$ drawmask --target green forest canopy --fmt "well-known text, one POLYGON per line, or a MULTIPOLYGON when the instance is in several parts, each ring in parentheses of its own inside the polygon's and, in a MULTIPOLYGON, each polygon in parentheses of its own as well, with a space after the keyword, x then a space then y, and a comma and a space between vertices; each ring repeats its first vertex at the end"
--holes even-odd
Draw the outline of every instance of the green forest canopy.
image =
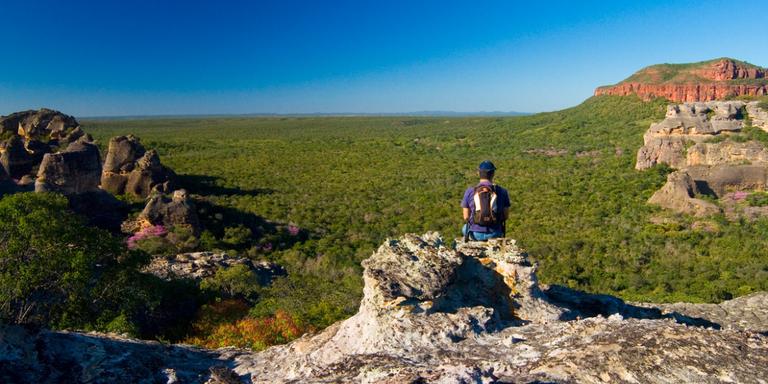
POLYGON ((355 312, 361 292, 360 261, 368 257, 384 239, 410 232, 440 231, 445 238, 457 237, 461 223, 459 204, 463 190, 476 181, 474 168, 484 159, 492 159, 498 168, 496 182, 509 189, 513 204, 508 231, 540 264, 539 274, 542 282, 562 284, 585 291, 614 294, 630 300, 712 302, 768 288, 768 221, 728 223, 720 216, 708 220, 710 231, 697 230, 693 218, 671 214, 647 205, 646 201, 664 182, 668 169, 661 167, 642 172, 633 169, 636 154, 648 125, 663 118, 667 101, 644 102, 634 97, 593 96, 577 107, 556 112, 509 118, 375 117, 225 117, 177 119, 87 121, 82 125, 104 146, 111 136, 131 133, 141 137, 145 146, 159 150, 162 161, 179 173, 190 190, 227 209, 222 226, 233 225, 231 215, 255 215, 271 222, 297 225, 309 235, 294 244, 281 238, 260 237, 235 250, 258 258, 265 257, 287 266, 290 277, 266 291, 254 311, 261 314, 287 308, 322 326, 355 312), (272 251, 262 251, 268 241, 272 251))

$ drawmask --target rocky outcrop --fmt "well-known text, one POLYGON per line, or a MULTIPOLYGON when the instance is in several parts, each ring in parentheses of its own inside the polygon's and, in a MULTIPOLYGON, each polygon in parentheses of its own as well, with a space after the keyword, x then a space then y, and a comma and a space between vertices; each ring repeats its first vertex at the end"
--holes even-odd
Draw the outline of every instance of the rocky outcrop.
MULTIPOLYGON (((754 382, 768 371, 764 366, 768 356, 757 356, 768 348, 768 337, 755 331, 768 327, 766 313, 756 312, 756 324, 734 330, 719 330, 723 325, 673 312, 666 315, 656 308, 630 305, 612 297, 585 294, 560 287, 542 287, 535 281, 535 267, 511 240, 494 240, 487 243, 459 243, 455 250, 448 247, 434 233, 419 237, 411 235, 387 242, 366 263, 364 296, 358 314, 314 336, 306 336, 286 346, 273 347, 258 354, 242 354, 235 357, 235 371, 256 383, 279 382, 489 382, 710 382, 725 378, 739 382, 754 382), (378 265, 401 265, 391 273, 382 274, 378 265), (416 271, 427 274, 420 280, 416 271)), ((768 301, 768 295, 764 294, 753 299, 759 304, 768 301)))
POLYGON ((307 335, 287 345, 273 347, 258 353, 230 348, 213 351, 132 340, 107 335, 48 331, 36 332, 16 327, 0 328, 0 378, 13 382, 173 382, 202 383, 212 379, 256 383, 327 382, 399 383, 403 382, 478 383, 503 382, 631 382, 654 383, 681 382, 757 382, 768 374, 768 314, 765 310, 768 294, 762 293, 718 305, 674 304, 660 308, 652 304, 629 304, 610 296, 588 294, 556 286, 547 287, 536 282, 536 267, 511 239, 496 239, 486 243, 472 242, 449 246, 435 232, 422 236, 408 235, 384 243, 364 264, 364 296, 357 314, 315 335, 307 335), (728 310, 736 311, 732 317, 721 313, 728 310))
POLYGON ((10 132, 23 137, 27 140, 39 139, 46 141, 53 139, 56 140, 64 137, 80 125, 75 118, 57 111, 44 108, 37 111, 31 110, 21 112, 17 112, 7 116, 0 117, 0 133, 10 132))
POLYGON ((692 177, 686 171, 675 171, 668 175, 666 184, 652 195, 648 202, 677 212, 685 213, 700 217, 715 214, 721 211, 715 204, 695 197, 696 195, 701 193, 692 177))
POLYGON ((42 109, 38 111, 27 111, 14 113, 8 116, 0 117, 0 134, 8 139, 0 143, 0 162, 5 174, 16 180, 19 185, 26 185, 31 183, 45 154, 58 152, 60 148, 65 147, 85 135, 75 118, 53 110, 42 109))
POLYGON ((766 81, 766 69, 742 62, 727 58, 723 58, 704 62, 691 64, 666 64, 651 66, 643 69, 634 74, 629 78, 615 85, 599 87, 595 90, 595 96, 608 95, 624 96, 637 95, 646 100, 658 97, 665 98, 674 102, 689 102, 722 100, 728 98, 740 96, 759 96, 768 95, 768 81, 766 81))
POLYGON ((269 285, 275 277, 287 275, 286 270, 280 265, 264 261, 256 262, 246 258, 232 257, 225 253, 203 252, 194 252, 192 253, 184 253, 173 256, 162 256, 154 257, 148 266, 144 267, 143 272, 150 273, 165 280, 176 279, 185 279, 200 280, 212 276, 221 268, 227 268, 237 265, 246 265, 256 276, 261 286, 269 285))
MULTIPOLYGON (((652 124, 644 136, 644 146, 639 149, 635 168, 641 170, 649 168, 657 164, 666 164, 678 170, 669 175, 666 184, 649 199, 649 203, 678 212, 700 217, 722 212, 718 205, 701 199, 702 194, 718 200, 730 192, 764 190, 768 185, 768 149, 762 142, 730 140, 755 121, 752 116, 758 116, 758 122, 763 111, 756 102, 747 103, 740 101, 717 101, 704 103, 691 103, 669 106, 666 117, 662 122, 652 124)), ((748 207, 742 210, 746 216, 753 217, 765 211, 748 207)), ((738 219, 734 209, 728 208, 729 217, 738 219)))
POLYGON ((46 154, 43 159, 38 172, 35 187, 35 192, 58 192, 68 195, 72 195, 98 191, 99 182, 101 173, 101 161, 98 147, 84 138, 71 144, 64 151, 53 154, 46 154))
POLYGON ((181 189, 173 192, 171 196, 156 192, 151 196, 146 205, 138 217, 138 223, 139 229, 153 225, 161 225, 166 227, 179 226, 183 226, 191 229, 194 235, 199 235, 201 228, 194 202, 185 190, 181 189))
POLYGON ((661 122, 652 124, 644 136, 644 146, 638 151, 637 160, 635 168, 639 170, 647 169, 657 164, 665 163, 674 168, 682 168, 686 165, 685 148, 696 143, 700 143, 713 138, 717 135, 740 132, 744 127, 744 110, 746 103, 739 101, 694 103, 668 106, 665 119, 661 122))
POLYGON ((140 197, 148 197, 153 190, 167 193, 173 190, 173 181, 175 174, 168 168, 162 165, 156 150, 145 151, 138 138, 130 135, 115 137, 110 140, 101 180, 101 188, 113 194, 128 194, 140 197))

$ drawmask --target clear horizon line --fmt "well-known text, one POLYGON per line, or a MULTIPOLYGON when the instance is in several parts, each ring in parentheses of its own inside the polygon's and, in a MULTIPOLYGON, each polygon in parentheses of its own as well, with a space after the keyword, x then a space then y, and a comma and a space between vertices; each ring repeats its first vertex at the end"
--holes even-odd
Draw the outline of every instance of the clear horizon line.
POLYGON ((481 111, 471 112, 443 111, 437 110, 432 111, 392 112, 319 112, 297 113, 279 113, 267 112, 245 113, 202 113, 180 114, 114 115, 97 115, 78 117, 78 119, 87 120, 110 119, 137 119, 170 118, 207 117, 324 117, 322 116, 333 117, 377 116, 386 117, 408 116, 425 117, 468 117, 475 116, 479 117, 486 116, 490 117, 497 116, 506 116, 510 117, 536 114, 532 112, 502 111, 481 111))

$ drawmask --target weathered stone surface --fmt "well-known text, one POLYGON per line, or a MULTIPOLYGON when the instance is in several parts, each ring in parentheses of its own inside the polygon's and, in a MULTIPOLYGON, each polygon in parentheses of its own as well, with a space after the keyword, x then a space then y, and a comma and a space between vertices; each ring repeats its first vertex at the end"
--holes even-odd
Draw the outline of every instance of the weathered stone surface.
POLYGON ((219 268, 227 268, 237 265, 245 265, 256 274, 260 285, 264 286, 269 285, 274 278, 280 276, 284 276, 288 273, 282 266, 265 261, 255 262, 249 259, 229 256, 225 253, 204 252, 182 253, 174 256, 162 256, 154 257, 150 263, 142 270, 166 280, 181 278, 200 280, 214 275, 219 268))
POLYGON ((31 172, 35 163, 35 157, 27 151, 23 139, 18 136, 13 136, 0 146, 0 163, 8 175, 14 179, 18 179, 31 172))
POLYGON ((35 185, 35 192, 53 191, 71 195, 97 191, 101 173, 101 161, 98 147, 84 138, 70 144, 64 151, 53 154, 46 154, 39 168, 35 185))
POLYGON ((44 108, 37 111, 32 110, 17 112, 7 116, 0 117, 0 133, 11 132, 29 139, 57 139, 63 136, 80 125, 75 118, 57 111, 44 108))
POLYGON ((690 144, 699 143, 712 138, 716 135, 742 131, 744 124, 744 117, 742 113, 746 103, 739 101, 716 101, 705 103, 693 103, 668 106, 666 117, 662 122, 652 124, 644 136, 644 145, 638 152, 635 169, 642 170, 661 163, 667 164, 674 168, 683 168, 686 164, 685 148, 690 144))
POLYGON ((162 165, 156 150, 145 151, 138 138, 130 135, 126 136, 113 137, 110 141, 101 179, 101 188, 113 194, 129 194, 140 197, 148 197, 153 190, 166 193, 172 192, 175 175, 169 168, 162 165))
POLYGON ((357 314, 315 335, 306 335, 291 343, 257 353, 230 348, 213 351, 124 339, 108 335, 42 331, 38 333, 12 327, 0 328, 0 379, 13 382, 217 382, 285 383, 292 382, 348 382, 377 383, 426 382, 447 383, 536 382, 591 383, 614 382, 660 383, 679 382, 731 382, 758 383, 768 375, 768 293, 759 293, 717 305, 673 304, 669 305, 629 304, 611 296, 587 294, 562 287, 538 285, 534 266, 512 240, 458 243, 455 249, 446 245, 435 233, 422 236, 408 235, 386 243, 366 262, 364 296, 357 314), (395 273, 381 273, 377 268, 395 260, 410 260, 395 273), (423 281, 409 271, 427 271, 423 281), (415 290, 417 286, 428 287, 422 292, 415 290), (396 281, 401 276, 408 284, 396 281), (423 292, 432 292, 428 299, 423 292))
POLYGON ((694 197, 699 191, 695 182, 691 176, 685 171, 675 171, 668 175, 666 184, 660 189, 653 194, 647 203, 658 205, 664 208, 700 217, 709 215, 719 213, 720 209, 715 205, 709 202, 694 197))
POLYGON ((730 191, 744 191, 765 190, 768 185, 768 167, 763 164, 752 165, 752 164, 731 165, 725 164, 720 164, 711 166, 694 166, 686 168, 685 172, 689 174, 696 184, 699 191, 713 196, 719 198, 723 196, 730 191))
POLYGON ((742 142, 736 142, 728 140, 718 143, 700 143, 688 148, 685 162, 685 166, 697 166, 734 165, 753 164, 768 165, 768 149, 762 144, 754 141, 742 142))
POLYGON ((139 216, 139 221, 151 225, 162 225, 167 227, 174 226, 185 226, 191 229, 195 235, 199 234, 200 228, 199 220, 194 203, 185 190, 175 190, 170 197, 161 193, 154 193, 150 198, 139 216))
POLYGON ((746 108, 750 118, 753 126, 760 128, 765 131, 768 131, 768 110, 759 107, 759 102, 755 101, 753 102, 747 103, 746 108))

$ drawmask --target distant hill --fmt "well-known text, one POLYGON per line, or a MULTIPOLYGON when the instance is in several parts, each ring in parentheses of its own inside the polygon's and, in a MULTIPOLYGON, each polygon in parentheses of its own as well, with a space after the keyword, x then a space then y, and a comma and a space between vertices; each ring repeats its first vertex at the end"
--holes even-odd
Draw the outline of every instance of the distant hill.
POLYGON ((636 94, 645 100, 657 97, 663 97, 676 102, 708 101, 724 99, 741 96, 763 96, 768 94, 768 79, 766 79, 766 68, 730 58, 720 58, 696 63, 676 64, 657 64, 642 69, 626 79, 614 85, 598 87, 595 91, 595 95, 617 95, 621 96, 636 94))

